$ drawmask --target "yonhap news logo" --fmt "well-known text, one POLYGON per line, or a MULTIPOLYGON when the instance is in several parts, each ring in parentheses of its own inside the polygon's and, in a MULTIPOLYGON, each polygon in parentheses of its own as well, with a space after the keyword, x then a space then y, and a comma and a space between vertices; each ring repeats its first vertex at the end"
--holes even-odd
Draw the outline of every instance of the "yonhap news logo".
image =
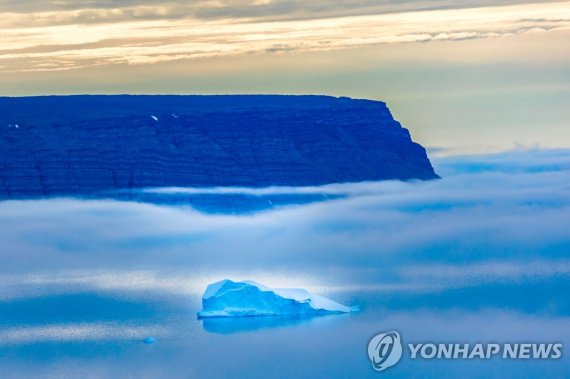
POLYGON ((372 363, 374 369, 378 371, 382 371, 395 365, 401 359, 403 350, 401 340, 399 333, 395 331, 390 331, 392 332, 382 333, 377 335, 370 340, 368 347, 368 356, 372 363))
POLYGON ((427 360, 440 359, 460 359, 471 360, 480 359, 484 360, 495 358, 503 359, 538 360, 559 360, 563 354, 563 343, 453 343, 411 343, 403 344, 400 334, 396 330, 378 334, 369 341, 368 348, 368 356, 375 371, 383 371, 397 364, 401 359, 406 351, 410 360, 423 359, 427 360))

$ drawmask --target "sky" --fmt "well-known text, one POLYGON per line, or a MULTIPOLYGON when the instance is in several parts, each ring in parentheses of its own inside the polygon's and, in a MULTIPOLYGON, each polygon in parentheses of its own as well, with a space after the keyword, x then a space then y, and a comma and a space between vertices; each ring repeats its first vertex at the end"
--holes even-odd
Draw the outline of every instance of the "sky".
POLYGON ((90 93, 177 93, 188 94, 253 93, 322 94, 383 100, 387 102, 395 117, 411 130, 414 139, 431 149, 433 154, 447 154, 498 151, 520 147, 568 147, 570 139, 570 1, 380 0, 303 1, 295 0, 228 0, 164 1, 150 0, 36 1, 1 0, 0 5, 0 95, 9 96, 90 93))

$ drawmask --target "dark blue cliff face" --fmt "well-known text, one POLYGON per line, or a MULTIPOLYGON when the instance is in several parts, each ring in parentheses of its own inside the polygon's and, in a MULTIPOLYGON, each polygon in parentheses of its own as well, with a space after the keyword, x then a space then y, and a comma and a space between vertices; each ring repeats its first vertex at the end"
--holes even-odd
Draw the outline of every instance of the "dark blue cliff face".
POLYGON ((57 195, 92 194, 106 190, 177 186, 243 186, 258 187, 278 185, 299 186, 392 179, 433 179, 437 177, 422 146, 413 142, 408 131, 395 121, 383 102, 319 96, 78 96, 54 97, 0 98, 0 198, 15 198, 57 195))

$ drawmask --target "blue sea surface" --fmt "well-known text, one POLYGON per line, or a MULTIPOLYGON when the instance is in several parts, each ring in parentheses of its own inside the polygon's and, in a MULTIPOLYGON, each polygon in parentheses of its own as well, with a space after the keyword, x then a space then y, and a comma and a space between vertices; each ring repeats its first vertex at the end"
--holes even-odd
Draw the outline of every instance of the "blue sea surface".
MULTIPOLYGON (((405 342, 456 342, 460 343, 499 342, 570 342, 570 323, 568 317, 568 300, 563 300, 566 311, 545 313, 542 306, 557 301, 553 297, 536 305, 527 295, 535 283, 521 288, 506 286, 499 291, 509 293, 511 297, 526 298, 520 308, 497 302, 486 304, 479 300, 498 290, 493 286, 479 287, 436 296, 385 296, 377 292, 328 294, 342 301, 360 301, 363 311, 349 315, 336 315, 307 318, 265 317, 234 319, 212 319, 198 320, 195 315, 200 306, 195 298, 162 296, 127 299, 112 294, 80 293, 72 295, 54 295, 39 299, 3 302, 1 308, 3 333, 9 330, 12 338, 0 347, 0 364, 6 377, 89 377, 161 377, 178 378, 201 377, 225 378, 358 377, 485 377, 529 378, 534 377, 563 378, 568 374, 568 357, 557 360, 505 360, 498 358, 487 360, 412 360, 407 356, 395 366, 382 373, 373 370, 366 353, 367 344, 371 337, 382 331, 398 330, 405 342), (149 334, 157 340, 153 345, 142 342, 149 334), (49 329, 61 324, 59 334, 49 329)), ((545 285, 555 288, 565 285, 560 281, 545 285)))
POLYGON ((444 179, 426 182, 375 182, 296 188, 151 189, 137 192, 109 194, 96 198, 65 198, 0 202, 0 378, 412 378, 568 378, 570 371, 567 349, 570 344, 570 183, 570 152, 537 150, 480 156, 437 158, 435 167, 444 179), (346 305, 361 307, 355 314, 313 317, 261 317, 226 319, 197 319, 201 296, 207 284, 224 278, 251 279, 273 287, 301 287, 346 305), (367 355, 368 342, 375 334, 393 330, 400 332, 403 343, 563 343, 563 356, 559 359, 411 359, 406 350, 400 363, 382 372, 375 372, 367 355), (154 343, 143 342, 153 336, 154 343))

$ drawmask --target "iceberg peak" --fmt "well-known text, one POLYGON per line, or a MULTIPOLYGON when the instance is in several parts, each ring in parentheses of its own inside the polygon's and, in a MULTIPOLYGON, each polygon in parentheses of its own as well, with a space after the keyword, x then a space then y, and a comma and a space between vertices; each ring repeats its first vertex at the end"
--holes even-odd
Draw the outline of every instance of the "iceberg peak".
POLYGON ((198 318, 217 317, 271 316, 285 315, 289 316, 329 314, 338 313, 351 313, 351 308, 321 296, 313 294, 304 289, 277 288, 273 289, 257 282, 248 280, 235 282, 228 279, 209 284, 202 297, 202 304, 203 308, 198 314, 198 318))

